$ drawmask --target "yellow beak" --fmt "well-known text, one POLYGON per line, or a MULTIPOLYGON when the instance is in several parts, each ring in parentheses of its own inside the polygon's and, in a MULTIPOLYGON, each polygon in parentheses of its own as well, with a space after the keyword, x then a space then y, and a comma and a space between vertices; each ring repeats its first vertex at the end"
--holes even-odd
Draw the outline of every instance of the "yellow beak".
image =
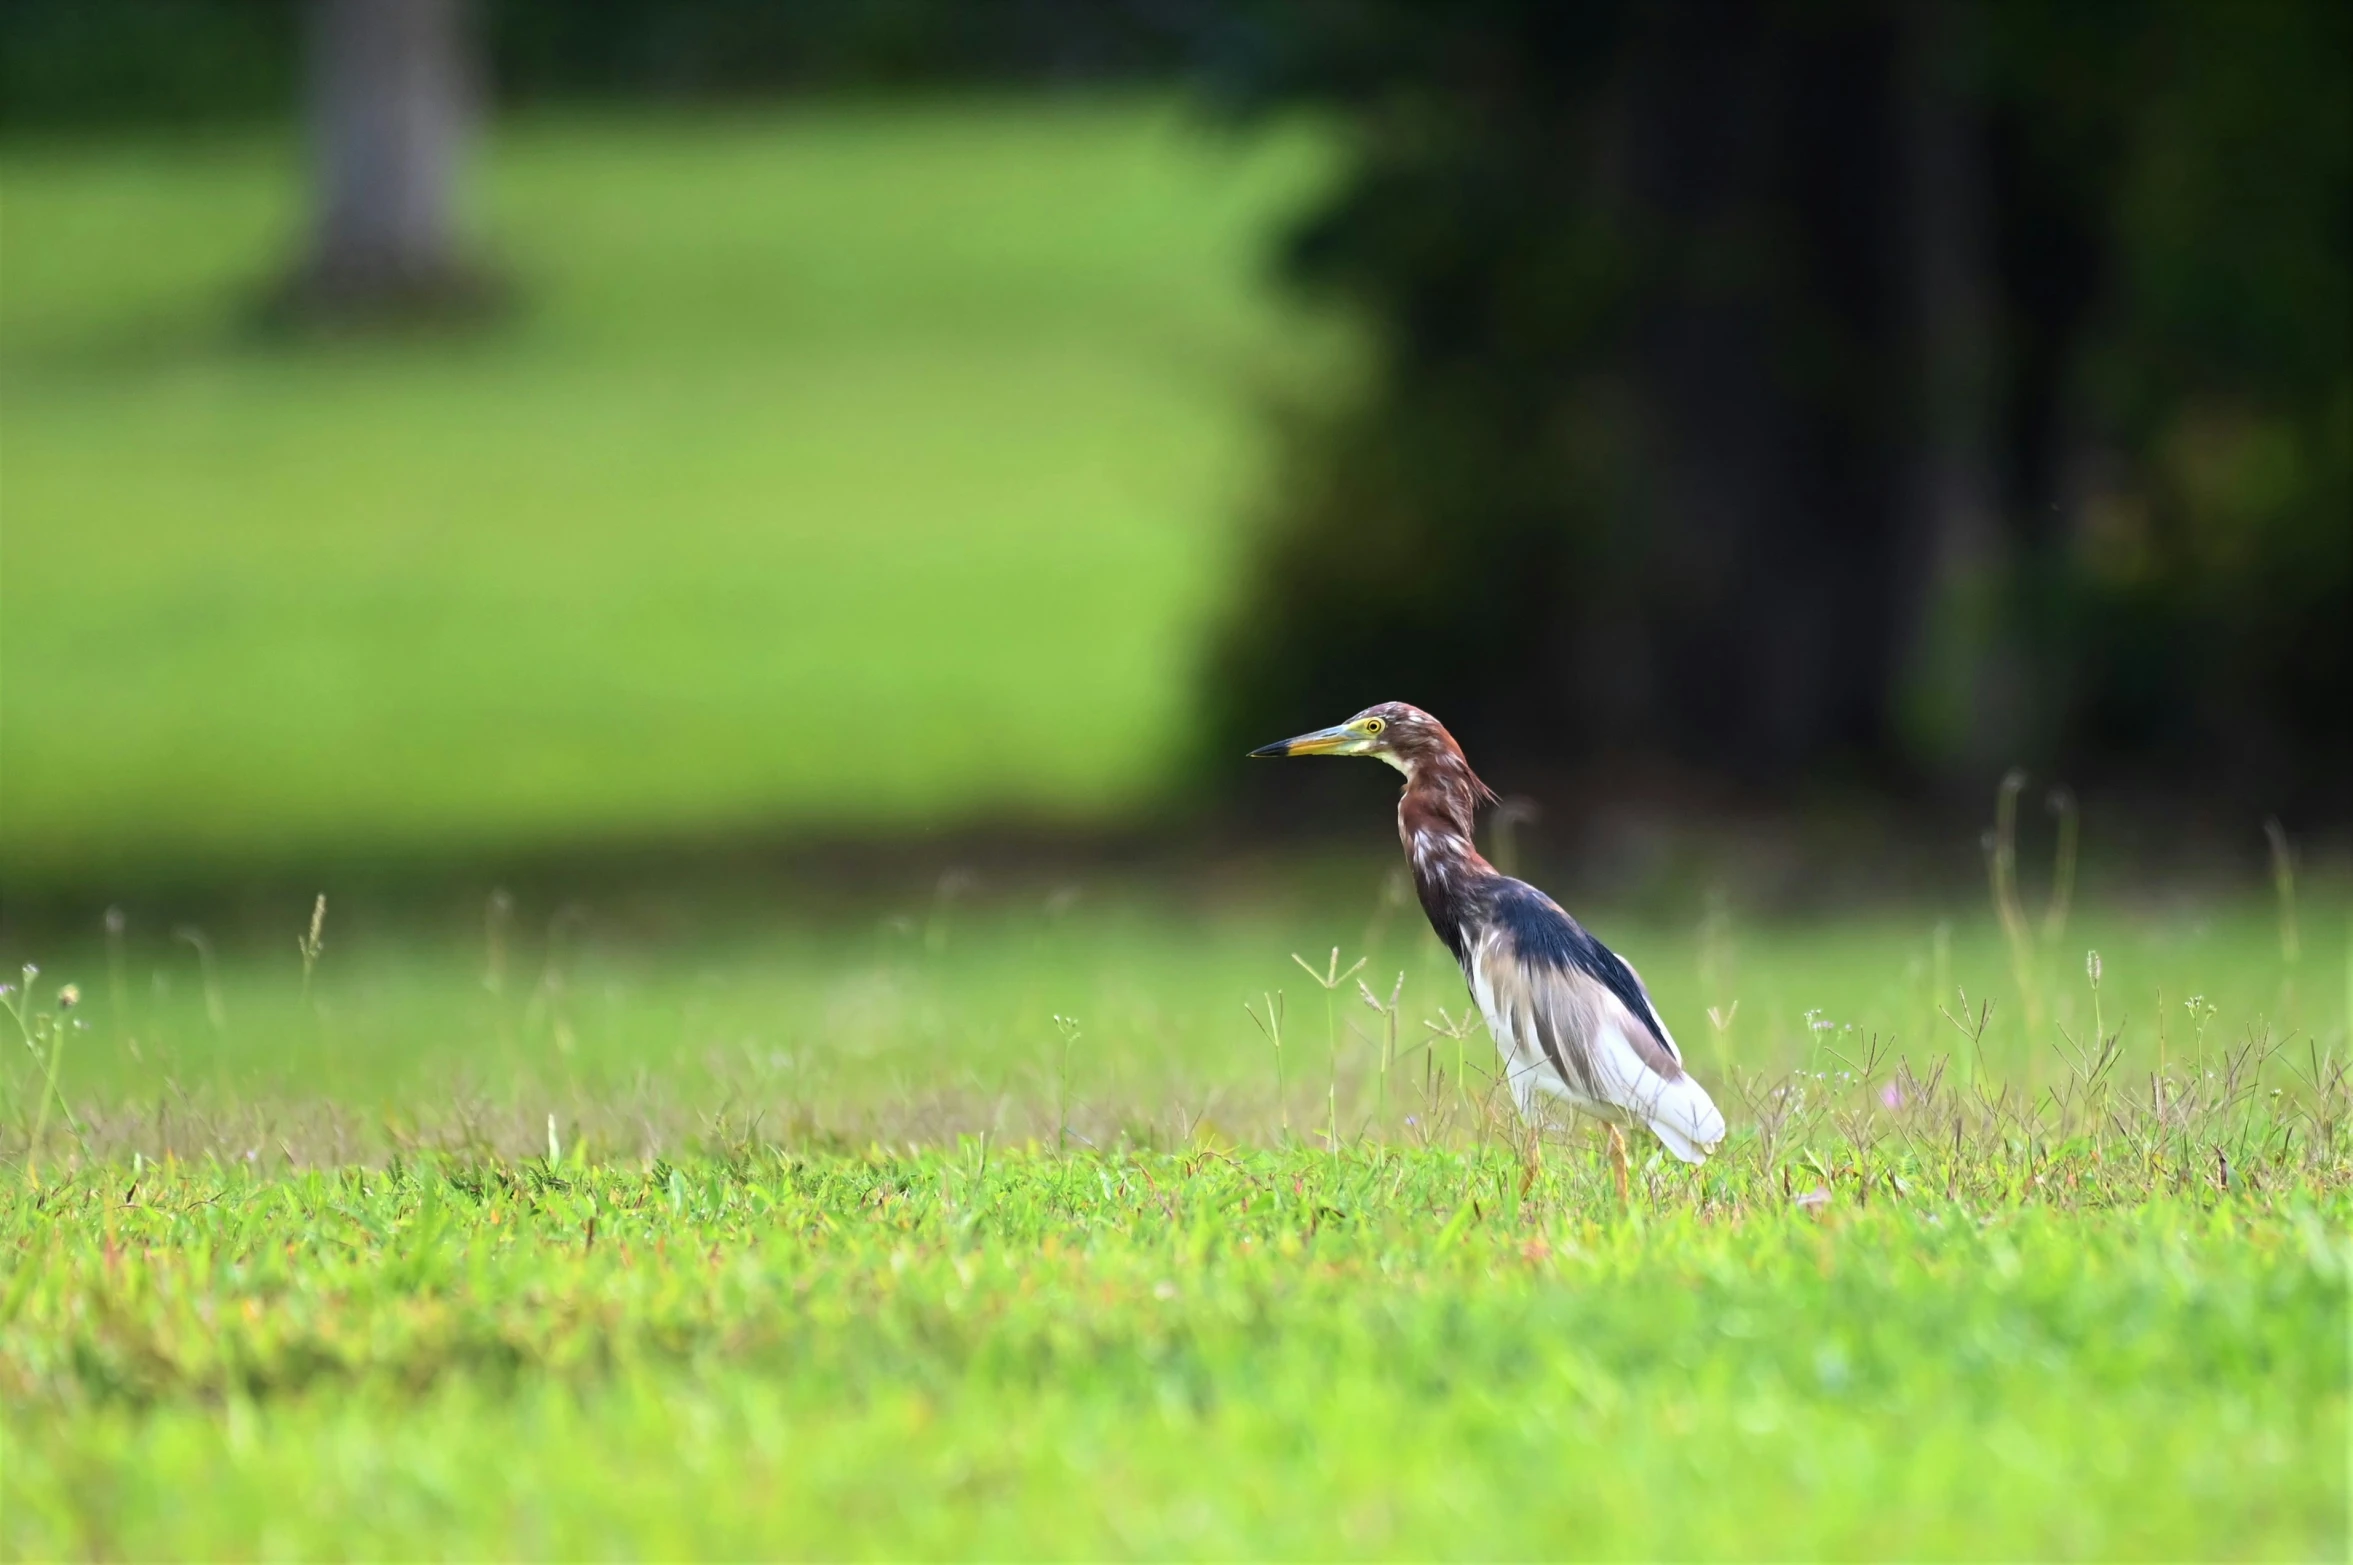
POLYGON ((1364 736, 1343 725, 1313 732, 1263 746, 1248 753, 1252 757, 1281 757, 1343 753, 1352 745, 1361 742, 1364 736))

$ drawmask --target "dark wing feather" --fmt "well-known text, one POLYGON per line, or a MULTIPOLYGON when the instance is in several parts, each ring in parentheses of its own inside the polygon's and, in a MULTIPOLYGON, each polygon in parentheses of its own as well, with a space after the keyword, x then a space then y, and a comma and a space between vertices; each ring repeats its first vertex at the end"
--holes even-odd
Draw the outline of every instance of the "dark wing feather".
POLYGON ((1499 876, 1490 895, 1490 918, 1507 933, 1518 957, 1532 966, 1581 973, 1609 991, 1640 1026, 1642 1035, 1631 1040, 1650 1068, 1669 1081, 1681 1076, 1680 1056, 1641 983, 1630 967, 1542 892, 1518 880, 1499 876))

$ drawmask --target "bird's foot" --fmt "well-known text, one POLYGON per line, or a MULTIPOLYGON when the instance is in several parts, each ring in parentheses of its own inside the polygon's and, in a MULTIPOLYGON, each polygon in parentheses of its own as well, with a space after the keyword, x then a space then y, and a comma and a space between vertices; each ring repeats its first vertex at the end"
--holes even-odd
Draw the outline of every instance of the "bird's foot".
POLYGON ((1623 1203, 1628 1199, 1628 1151, 1622 1130, 1614 1123, 1608 1126, 1609 1144, 1609 1157, 1618 1199, 1623 1203))

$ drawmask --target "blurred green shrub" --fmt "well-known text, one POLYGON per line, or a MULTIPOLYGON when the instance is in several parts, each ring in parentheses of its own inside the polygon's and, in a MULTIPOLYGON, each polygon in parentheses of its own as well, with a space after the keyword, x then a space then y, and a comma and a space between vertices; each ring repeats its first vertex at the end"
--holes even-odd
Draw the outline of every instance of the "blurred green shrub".
POLYGON ((2270 803, 2342 808, 2353 692, 2344 617, 2353 595, 2353 8, 2292 0, 2269 4, 1562 6, 1526 0, 1457 7, 1365 1, 1249 8, 1258 30, 1233 79, 1247 99, 1335 108, 1353 128, 1354 175, 1294 233, 1289 270, 1306 288, 1354 307, 1378 335, 1375 387, 1359 404, 1298 431, 1289 479, 1218 664, 1228 746, 1386 696, 1438 705, 1484 752, 1539 768, 1635 750, 1772 784, 1851 771, 1976 784, 2014 759, 2231 786, 2270 803))
POLYGON ((0 7, 0 130, 81 130, 110 125, 220 122, 285 114, 297 101, 301 59, 301 7, 295 0, 10 0, 0 7))
MULTIPOLYGON (((491 89, 504 100, 593 96, 713 97, 801 87, 1108 78, 1165 70, 1177 63, 1180 33, 1149 5, 1063 0, 598 0, 474 0, 477 34, 491 89)), ((305 7, 297 0, 6 0, 0 17, 0 130, 68 129, 110 125, 250 120, 288 115, 299 102, 305 7)))

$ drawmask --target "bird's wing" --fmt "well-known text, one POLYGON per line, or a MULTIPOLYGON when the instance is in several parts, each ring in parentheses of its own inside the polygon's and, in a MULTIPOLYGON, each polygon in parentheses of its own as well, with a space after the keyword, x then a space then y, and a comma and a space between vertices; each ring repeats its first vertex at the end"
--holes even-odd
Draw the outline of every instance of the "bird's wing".
POLYGON ((1648 1025, 1658 1043, 1680 1064, 1682 1058, 1679 1047, 1666 1026, 1637 971, 1631 964, 1595 939, 1592 943, 1599 952, 1617 964, 1624 972, 1641 1004, 1633 1013, 1648 1025))
POLYGON ((1688 1073, 1633 972, 1542 894, 1522 886, 1499 895, 1497 916, 1471 954, 1474 989, 1507 1051, 1517 1050, 1548 1062, 1571 1095, 1622 1111, 1650 1126, 1679 1158, 1697 1162, 1725 1135, 1724 1119, 1705 1091, 1688 1073))
POLYGON ((1679 1066, 1681 1055, 1633 967, 1581 926, 1549 897, 1525 882, 1499 877, 1489 897, 1490 923, 1507 934, 1515 950, 1532 965, 1578 970, 1607 991, 1670 1060, 1679 1066))

